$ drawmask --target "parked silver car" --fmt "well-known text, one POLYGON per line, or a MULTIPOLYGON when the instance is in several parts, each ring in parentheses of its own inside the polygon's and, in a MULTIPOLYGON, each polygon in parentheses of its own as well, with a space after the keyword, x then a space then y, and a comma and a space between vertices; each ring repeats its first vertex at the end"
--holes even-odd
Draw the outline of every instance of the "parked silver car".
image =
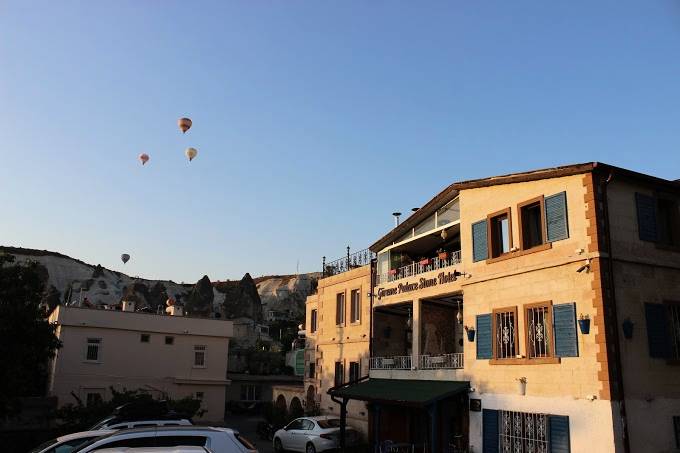
POLYGON ((107 449, 192 446, 203 447, 215 453, 258 453, 253 445, 236 431, 228 428, 185 426, 163 427, 119 430, 107 436, 98 438, 78 448, 73 452, 86 453, 107 449))
MULTIPOLYGON (((278 453, 286 450, 299 452, 312 453, 322 452, 339 448, 340 444, 340 418, 324 416, 317 416, 315 417, 304 417, 296 419, 291 422, 285 427, 277 431, 274 435, 273 443, 275 451, 278 453)), ((345 440, 347 446, 355 445, 360 439, 359 433, 354 429, 347 426, 345 440)))

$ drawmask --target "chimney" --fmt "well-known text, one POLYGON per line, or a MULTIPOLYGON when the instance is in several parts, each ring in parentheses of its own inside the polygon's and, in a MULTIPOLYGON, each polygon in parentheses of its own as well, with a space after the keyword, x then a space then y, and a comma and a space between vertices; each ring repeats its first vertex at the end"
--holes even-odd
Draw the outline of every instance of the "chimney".
POLYGON ((401 215, 401 212, 393 212, 392 215, 394 216, 395 222, 395 228, 399 226, 399 219, 401 215))
POLYGON ((130 312, 134 312, 135 310, 135 302, 133 301, 123 301, 122 304, 122 311, 130 312))

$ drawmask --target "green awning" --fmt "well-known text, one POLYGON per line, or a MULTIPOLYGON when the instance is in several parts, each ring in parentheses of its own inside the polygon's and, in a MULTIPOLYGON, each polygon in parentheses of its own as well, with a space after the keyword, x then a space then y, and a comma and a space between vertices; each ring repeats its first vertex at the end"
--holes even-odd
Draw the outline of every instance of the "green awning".
POLYGON ((462 392, 467 392, 470 386, 468 381, 407 380, 401 379, 371 379, 364 381, 329 390, 329 394, 339 398, 401 405, 424 406, 462 392))

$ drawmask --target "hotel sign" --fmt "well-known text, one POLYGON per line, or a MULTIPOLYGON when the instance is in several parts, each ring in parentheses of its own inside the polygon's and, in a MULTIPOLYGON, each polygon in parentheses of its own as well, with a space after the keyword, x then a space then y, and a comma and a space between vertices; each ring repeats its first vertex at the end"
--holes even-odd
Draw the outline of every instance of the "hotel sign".
POLYGON ((378 288, 377 295, 378 300, 382 299, 382 298, 411 292, 444 284, 455 282, 460 275, 460 273, 454 272, 440 272, 437 277, 427 278, 421 278, 417 281, 411 283, 406 281, 390 288, 378 288))

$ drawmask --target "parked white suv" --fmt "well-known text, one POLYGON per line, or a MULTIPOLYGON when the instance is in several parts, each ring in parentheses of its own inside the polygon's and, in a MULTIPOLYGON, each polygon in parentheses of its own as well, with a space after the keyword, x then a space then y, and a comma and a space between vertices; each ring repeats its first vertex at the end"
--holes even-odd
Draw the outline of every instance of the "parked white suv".
POLYGON ((174 418, 158 419, 150 418, 146 419, 142 418, 134 419, 128 419, 117 416, 111 416, 102 420, 90 428, 90 430, 107 429, 121 429, 142 428, 158 426, 192 426, 193 424, 190 419, 180 418, 174 418))
MULTIPOLYGON (((340 444, 340 419, 334 417, 318 416, 316 417, 305 417, 296 419, 291 422, 284 428, 279 430, 275 433, 273 443, 275 451, 279 453, 286 450, 309 453, 315 453, 339 448, 340 444)), ((360 439, 359 432, 348 426, 346 430, 346 446, 351 446, 357 444, 360 439)))
POLYGON ((92 452, 102 449, 118 449, 142 447, 167 447, 190 446, 204 447, 210 451, 217 453, 258 453, 253 445, 236 431, 226 428, 185 426, 177 427, 163 427, 119 430, 107 436, 95 439, 89 443, 79 448, 73 452, 84 453, 92 452))
POLYGON ((103 430, 85 431, 61 436, 46 442, 32 449, 29 453, 69 453, 81 446, 97 438, 111 434, 115 432, 114 430, 103 430))

